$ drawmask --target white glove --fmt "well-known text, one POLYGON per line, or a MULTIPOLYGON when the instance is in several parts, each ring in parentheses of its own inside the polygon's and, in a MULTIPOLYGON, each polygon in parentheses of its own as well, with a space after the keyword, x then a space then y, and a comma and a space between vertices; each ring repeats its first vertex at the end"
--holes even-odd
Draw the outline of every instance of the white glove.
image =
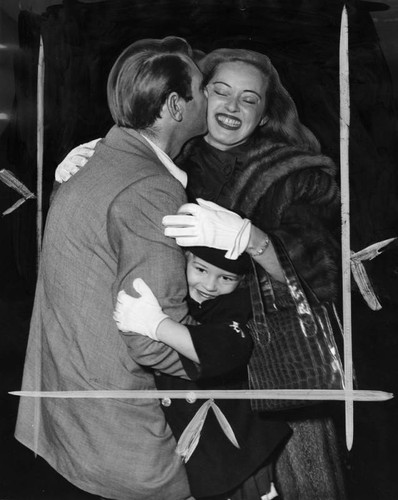
POLYGON ((80 168, 84 167, 90 157, 94 154, 96 144, 102 139, 100 138, 78 146, 71 150, 61 163, 57 167, 55 173, 55 180, 60 183, 68 181, 72 176, 80 170, 80 168))
POLYGON ((165 236, 176 238, 177 244, 181 246, 206 246, 223 250, 227 250, 225 257, 235 261, 246 249, 250 240, 251 222, 247 219, 243 219, 235 213, 221 207, 213 202, 197 199, 198 205, 192 203, 184 204, 180 208, 177 215, 169 215, 164 217, 162 221, 163 225, 166 226, 164 232, 165 236))
POLYGON ((134 332, 148 337, 154 340, 159 341, 156 332, 157 328, 161 321, 169 317, 162 310, 158 301, 149 287, 140 277, 133 281, 133 287, 136 292, 140 294, 139 298, 132 297, 122 290, 118 294, 116 308, 112 317, 116 322, 119 330, 123 332, 134 332))

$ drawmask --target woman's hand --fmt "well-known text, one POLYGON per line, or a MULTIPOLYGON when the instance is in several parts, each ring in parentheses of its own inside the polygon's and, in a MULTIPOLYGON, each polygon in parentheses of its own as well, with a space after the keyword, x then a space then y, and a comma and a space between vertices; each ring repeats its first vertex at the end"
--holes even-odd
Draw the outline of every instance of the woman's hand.
POLYGON ((183 246, 206 246, 216 248, 223 250, 227 250, 225 257, 234 260, 246 250, 249 241, 251 228, 251 223, 248 219, 244 219, 235 213, 225 209, 215 203, 200 199, 197 199, 198 205, 191 203, 186 204, 180 207, 177 215, 169 215, 164 217, 162 222, 165 227, 164 236, 175 237, 178 245, 183 246))
POLYGON ((159 340, 157 336, 156 331, 160 323, 168 317, 162 310, 158 301, 149 287, 141 278, 133 280, 133 288, 141 297, 135 298, 122 291, 118 293, 116 308, 114 312, 113 317, 117 324, 119 330, 126 333, 131 332, 138 333, 157 341, 159 340))
POLYGON ((102 139, 100 138, 87 143, 78 146, 71 150, 61 163, 57 166, 55 173, 55 177, 56 181, 60 183, 68 181, 71 177, 80 170, 80 168, 84 167, 90 157, 94 154, 96 144, 102 139))

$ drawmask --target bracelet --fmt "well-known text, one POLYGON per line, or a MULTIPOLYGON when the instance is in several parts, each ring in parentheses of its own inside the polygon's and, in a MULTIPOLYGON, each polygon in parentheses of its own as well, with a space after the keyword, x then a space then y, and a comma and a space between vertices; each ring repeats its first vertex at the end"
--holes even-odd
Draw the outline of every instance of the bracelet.
POLYGON ((251 247, 248 247, 247 252, 250 256, 255 257, 261 256, 267 249, 268 248, 270 244, 270 240, 268 236, 267 234, 265 240, 262 244, 255 248, 251 247))

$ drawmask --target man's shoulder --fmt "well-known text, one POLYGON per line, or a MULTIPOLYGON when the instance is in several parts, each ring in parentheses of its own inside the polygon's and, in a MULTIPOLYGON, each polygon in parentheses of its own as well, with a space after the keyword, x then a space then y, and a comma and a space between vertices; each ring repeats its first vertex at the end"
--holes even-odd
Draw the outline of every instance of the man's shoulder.
POLYGON ((96 148, 96 154, 92 157, 92 161, 101 164, 109 165, 112 164, 115 166, 115 170, 125 167, 130 167, 131 173, 136 170, 142 164, 148 168, 152 168, 162 173, 162 165, 154 152, 144 138, 134 131, 128 134, 125 130, 118 127, 113 127, 104 139, 100 142, 96 148))
POLYGON ((102 142, 97 145, 96 152, 99 154, 92 157, 92 161, 98 163, 98 169, 109 169, 110 165, 115 176, 122 176, 126 181, 135 179, 139 180, 152 178, 154 182, 156 177, 161 178, 161 181, 173 185, 181 185, 179 181, 175 179, 163 164, 144 137, 141 136, 137 131, 124 129, 119 127, 113 127, 102 142))

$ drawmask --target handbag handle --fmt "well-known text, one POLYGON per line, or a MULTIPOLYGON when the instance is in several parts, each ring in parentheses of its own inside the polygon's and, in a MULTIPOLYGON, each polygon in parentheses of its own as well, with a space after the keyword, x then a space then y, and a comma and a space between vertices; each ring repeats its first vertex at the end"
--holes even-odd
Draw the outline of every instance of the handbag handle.
MULTIPOLYGON (((303 334, 307 337, 312 337, 316 335, 318 330, 317 324, 302 285, 289 256, 284 246, 277 236, 272 235, 271 239, 275 249, 277 257, 283 270, 290 295, 296 309, 299 322, 303 334)), ((269 314, 278 311, 275 301, 271 283, 264 272, 265 281, 262 282, 263 286, 260 290, 258 273, 254 262, 252 259, 253 271, 253 275, 250 281, 250 289, 253 311, 253 318, 256 325, 260 326, 262 330, 267 332, 269 342, 270 340, 270 332, 267 326, 264 302, 269 314)), ((314 301, 319 302, 319 300, 307 284, 307 287, 314 301)))

